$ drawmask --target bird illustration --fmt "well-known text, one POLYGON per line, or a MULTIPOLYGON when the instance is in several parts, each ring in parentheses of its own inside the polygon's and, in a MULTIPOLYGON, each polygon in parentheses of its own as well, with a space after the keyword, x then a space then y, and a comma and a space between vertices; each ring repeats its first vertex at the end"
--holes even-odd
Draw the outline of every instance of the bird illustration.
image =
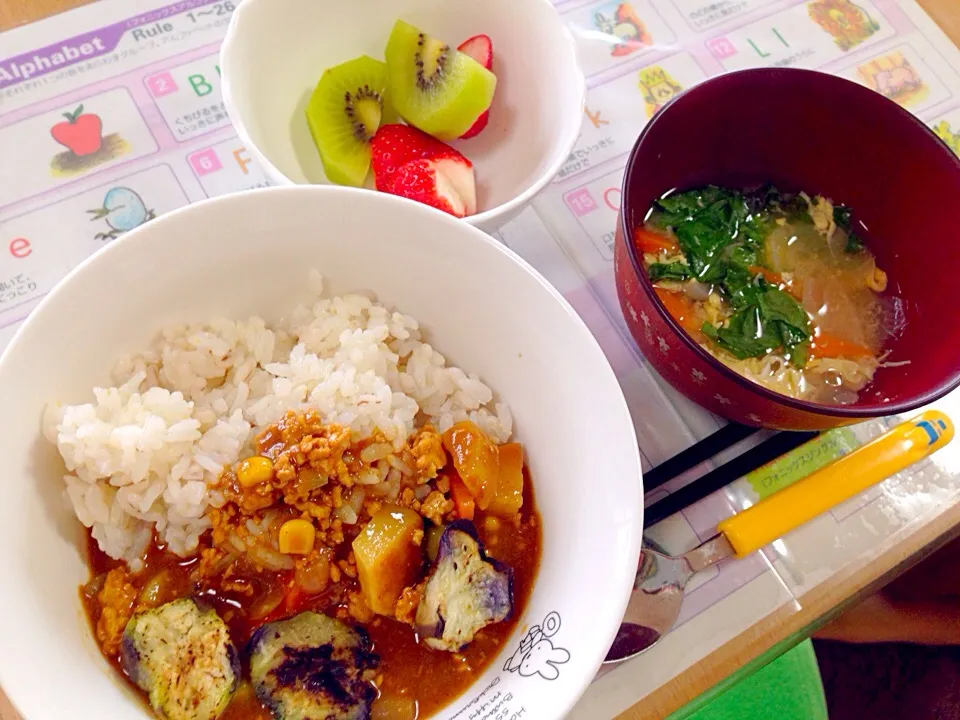
POLYGON ((127 187, 116 187, 109 190, 105 195, 102 207, 86 211, 92 215, 91 222, 105 218, 110 231, 97 233, 95 237, 98 240, 112 240, 156 217, 154 210, 148 209, 139 194, 127 187))

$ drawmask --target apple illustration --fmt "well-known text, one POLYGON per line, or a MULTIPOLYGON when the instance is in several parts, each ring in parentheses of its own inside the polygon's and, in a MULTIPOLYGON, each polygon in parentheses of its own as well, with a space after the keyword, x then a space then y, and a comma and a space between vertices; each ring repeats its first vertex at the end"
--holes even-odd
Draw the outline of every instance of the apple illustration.
POLYGON ((59 143, 67 148, 77 156, 85 156, 98 152, 102 146, 102 122, 99 116, 92 114, 84 114, 82 104, 72 113, 63 113, 67 121, 56 124, 51 130, 52 137, 59 143))

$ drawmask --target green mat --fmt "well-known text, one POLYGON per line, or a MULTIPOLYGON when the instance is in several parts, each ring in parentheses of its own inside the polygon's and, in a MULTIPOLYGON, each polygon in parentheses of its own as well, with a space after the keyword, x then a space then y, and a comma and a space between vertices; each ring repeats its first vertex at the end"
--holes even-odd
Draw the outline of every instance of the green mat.
POLYGON ((667 720, 828 720, 826 702, 815 654, 811 642, 808 639, 748 676, 723 684, 670 716, 667 720))

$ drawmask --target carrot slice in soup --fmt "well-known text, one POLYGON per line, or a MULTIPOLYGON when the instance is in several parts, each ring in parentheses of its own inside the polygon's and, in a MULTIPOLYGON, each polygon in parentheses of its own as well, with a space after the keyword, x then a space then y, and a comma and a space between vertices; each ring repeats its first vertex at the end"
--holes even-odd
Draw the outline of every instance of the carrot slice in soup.
POLYGON ((838 357, 850 359, 857 359, 875 355, 870 349, 860 344, 819 330, 811 341, 810 356, 817 358, 829 358, 838 357))
POLYGON ((704 338, 701 331, 702 323, 695 303, 683 294, 656 287, 655 290, 658 297, 664 305, 669 313, 695 341, 702 342, 704 338))
POLYGON ((680 252, 679 246, 672 238, 640 228, 637 228, 634 233, 634 239, 637 247, 644 253, 657 254, 662 251, 672 255, 680 252))
POLYGON ((781 274, 777 272, 761 266, 749 266, 749 271, 755 274, 759 274, 768 282, 783 289, 789 294, 798 300, 802 300, 802 286, 797 278, 789 281, 785 280, 781 274))
POLYGON ((784 280, 781 274, 775 271, 756 265, 752 265, 748 267, 750 272, 760 275, 769 282, 774 285, 780 285, 784 284, 784 280))

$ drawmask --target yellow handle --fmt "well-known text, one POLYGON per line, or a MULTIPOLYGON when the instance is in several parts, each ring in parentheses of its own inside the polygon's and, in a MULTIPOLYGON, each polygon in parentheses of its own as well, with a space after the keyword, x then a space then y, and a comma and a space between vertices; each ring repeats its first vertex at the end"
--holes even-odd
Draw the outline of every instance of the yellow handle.
POLYGON ((720 523, 717 528, 729 541, 739 557, 744 557, 868 488, 915 463, 949 443, 954 435, 954 426, 946 415, 938 411, 928 411, 911 420, 902 423, 876 439, 744 511, 720 523))

